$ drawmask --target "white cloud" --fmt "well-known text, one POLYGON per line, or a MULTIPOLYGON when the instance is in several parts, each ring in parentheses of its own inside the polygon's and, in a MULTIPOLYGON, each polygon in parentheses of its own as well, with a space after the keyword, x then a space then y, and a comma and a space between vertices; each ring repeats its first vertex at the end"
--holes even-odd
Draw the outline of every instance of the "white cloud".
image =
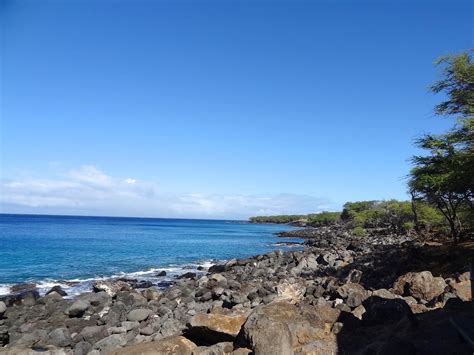
POLYGON ((287 194, 270 195, 266 196, 258 195, 231 194, 227 195, 193 193, 171 194, 161 191, 156 184, 135 179, 131 177, 123 178, 112 177, 93 166, 83 166, 54 178, 44 179, 18 179, 2 180, 0 187, 0 212, 23 213, 43 213, 132 216, 210 218, 247 218, 252 215, 315 212, 330 208, 325 199, 305 195, 287 194))

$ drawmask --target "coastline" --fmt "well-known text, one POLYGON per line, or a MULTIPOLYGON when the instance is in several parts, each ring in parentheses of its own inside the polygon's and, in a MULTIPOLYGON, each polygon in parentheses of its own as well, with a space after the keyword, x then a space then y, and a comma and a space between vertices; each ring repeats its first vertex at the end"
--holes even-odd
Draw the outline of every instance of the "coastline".
MULTIPOLYGON (((304 250, 275 251, 243 259, 232 259, 195 272, 190 271, 173 280, 169 287, 161 289, 154 287, 135 288, 125 280, 105 280, 96 282, 93 292, 82 293, 73 299, 64 298, 58 288, 44 296, 27 290, 15 298, 0 297, 6 305, 0 324, 0 338, 5 351, 24 351, 28 349, 76 354, 136 353, 149 346, 158 353, 168 346, 180 346, 183 354, 236 353, 263 353, 258 349, 275 350, 289 348, 293 352, 309 354, 316 350, 358 352, 371 347, 384 348, 390 340, 386 335, 398 327, 405 343, 412 347, 424 346, 428 334, 418 334, 412 323, 421 321, 425 329, 436 325, 432 318, 440 316, 442 321, 454 312, 463 315, 470 310, 471 304, 468 300, 469 276, 461 259, 444 270, 428 267, 434 257, 442 266, 452 255, 441 260, 438 251, 446 252, 441 245, 430 248, 404 235, 375 235, 362 238, 349 235, 346 230, 335 228, 315 228, 288 232, 300 237, 307 232, 304 250), (289 335, 276 337, 275 331, 289 335)), ((453 337, 444 338, 444 345, 430 333, 430 341, 437 346, 449 346, 464 354, 466 344, 453 337)), ((465 253, 470 256, 473 249, 471 244, 465 253)))
POLYGON ((0 295, 10 294, 10 287, 21 284, 37 284, 41 296, 55 284, 59 284, 70 294, 77 294, 90 290, 94 281, 108 279, 128 278, 140 281, 150 281, 155 284, 172 281, 174 276, 235 257, 246 257, 273 250, 282 247, 274 244, 282 242, 274 235, 275 231, 291 229, 285 226, 272 226, 254 225, 217 220, 202 220, 151 218, 125 218, 28 215, 0 215, 0 223, 2 251, 0 253, 0 295), (166 277, 155 275, 164 270, 168 273, 166 277))

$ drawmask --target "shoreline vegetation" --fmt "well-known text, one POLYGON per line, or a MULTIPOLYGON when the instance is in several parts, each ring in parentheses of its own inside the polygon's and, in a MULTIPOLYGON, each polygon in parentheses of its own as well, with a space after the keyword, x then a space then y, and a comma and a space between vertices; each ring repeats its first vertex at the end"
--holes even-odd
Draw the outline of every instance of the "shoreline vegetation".
MULTIPOLYGON (((282 215, 249 217, 249 223, 265 223, 284 224, 299 227, 343 226, 353 234, 361 236, 369 234, 375 230, 384 230, 399 233, 414 234, 423 239, 429 238, 442 237, 449 233, 449 226, 442 213, 432 206, 423 202, 415 204, 411 201, 388 200, 384 201, 371 200, 367 201, 348 202, 344 204, 342 211, 326 211, 304 215, 282 215)), ((464 224, 469 225, 470 221, 466 220, 464 224)), ((467 236, 472 231, 466 230, 467 236)))
POLYGON ((412 201, 371 201, 347 202, 341 212, 325 212, 303 216, 253 217, 252 222, 290 223, 308 228, 284 232, 279 236, 305 238, 304 250, 276 251, 244 259, 235 259, 195 272, 187 272, 171 282, 168 288, 159 291, 153 284, 138 284, 129 279, 96 281, 92 291, 67 300, 64 290, 55 286, 42 298, 34 287, 19 288, 17 293, 0 298, 0 350, 9 354, 41 353, 82 355, 119 354, 263 354, 472 354, 473 327, 472 276, 469 266, 474 258, 473 224, 474 218, 474 69, 470 51, 461 55, 444 57, 439 62, 443 67, 443 78, 432 87, 433 92, 446 94, 446 100, 436 107, 436 113, 456 118, 456 124, 445 134, 424 136, 416 142, 427 154, 414 157, 407 185, 412 201))

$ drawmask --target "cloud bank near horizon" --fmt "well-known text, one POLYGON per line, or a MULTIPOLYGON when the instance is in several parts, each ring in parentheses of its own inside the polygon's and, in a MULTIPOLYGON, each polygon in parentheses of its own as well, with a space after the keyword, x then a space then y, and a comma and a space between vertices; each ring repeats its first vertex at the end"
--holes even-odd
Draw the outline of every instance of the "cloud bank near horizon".
POLYGON ((0 187, 0 212, 5 213, 71 214, 88 215, 195 218, 221 218, 244 219, 254 215, 294 214, 315 212, 332 209, 327 198, 287 193, 272 195, 222 194, 186 193, 167 193, 160 190, 158 184, 129 177, 122 178, 109 175, 92 165, 87 165, 58 174, 51 178, 36 178, 2 179, 0 187))

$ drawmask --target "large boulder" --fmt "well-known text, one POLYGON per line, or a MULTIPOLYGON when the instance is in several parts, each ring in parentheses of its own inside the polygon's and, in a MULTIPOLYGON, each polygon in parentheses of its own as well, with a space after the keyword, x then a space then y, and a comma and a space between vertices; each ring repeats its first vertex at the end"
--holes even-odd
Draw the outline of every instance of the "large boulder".
POLYGON ((452 288, 455 295, 463 301, 467 302, 472 300, 471 287, 471 282, 469 281, 463 281, 459 282, 454 282, 450 283, 451 288, 452 288))
POLYGON ((302 305, 297 306, 287 301, 277 301, 261 307, 257 307, 248 318, 242 329, 239 339, 239 343, 244 346, 252 348, 256 355, 263 354, 294 354, 295 350, 303 347, 318 340, 327 343, 332 343, 335 349, 337 342, 334 334, 331 333, 332 322, 336 319, 335 313, 328 312, 324 316, 315 307, 302 305))
POLYGON ((58 328, 51 331, 48 335, 48 343, 55 346, 60 347, 65 347, 71 345, 72 339, 71 340, 71 335, 68 328, 64 327, 60 328, 58 328))
POLYGON ((401 276, 395 281, 393 288, 393 292, 399 295, 406 296, 412 296, 419 300, 424 300, 428 302, 432 300, 443 293, 447 285, 442 277, 434 277, 429 270, 417 273, 411 272, 401 276))
POLYGON ((293 275, 297 275, 301 273, 304 270, 310 271, 314 271, 318 269, 318 263, 316 259, 316 255, 311 254, 301 258, 298 262, 297 266, 293 268, 292 268, 291 272, 293 275))
POLYGON ((35 288, 33 289, 28 289, 21 291, 17 293, 4 295, 0 296, 0 301, 3 302, 8 306, 16 305, 33 306, 40 297, 38 290, 35 288))
POLYGON ((127 314, 127 319, 130 321, 136 321, 138 322, 146 320, 150 315, 153 312, 149 309, 143 308, 139 308, 131 311, 127 314))
POLYGON ((5 303, 2 301, 0 301, 0 317, 2 317, 5 312, 7 308, 5 303))
POLYGON ((126 347, 109 353, 111 355, 169 355, 191 355, 197 347, 194 343, 182 336, 175 336, 164 338, 158 341, 142 343, 126 347))
POLYGON ((372 296, 362 303, 365 311, 362 315, 362 320, 365 325, 386 325, 392 323, 396 323, 402 320, 407 320, 411 323, 415 324, 417 322, 409 305, 402 299, 388 299, 372 296))
POLYGON ((218 314, 208 313, 210 314, 199 313, 191 318, 187 332, 187 336, 192 339, 199 339, 199 342, 203 342, 209 344, 213 344, 221 342, 231 341, 235 340, 247 318, 248 314, 246 313, 226 315, 224 314, 218 314))
POLYGON ((66 313, 71 317, 82 317, 82 316, 89 307, 90 306, 89 302, 84 301, 80 300, 76 300, 66 311, 66 313))

